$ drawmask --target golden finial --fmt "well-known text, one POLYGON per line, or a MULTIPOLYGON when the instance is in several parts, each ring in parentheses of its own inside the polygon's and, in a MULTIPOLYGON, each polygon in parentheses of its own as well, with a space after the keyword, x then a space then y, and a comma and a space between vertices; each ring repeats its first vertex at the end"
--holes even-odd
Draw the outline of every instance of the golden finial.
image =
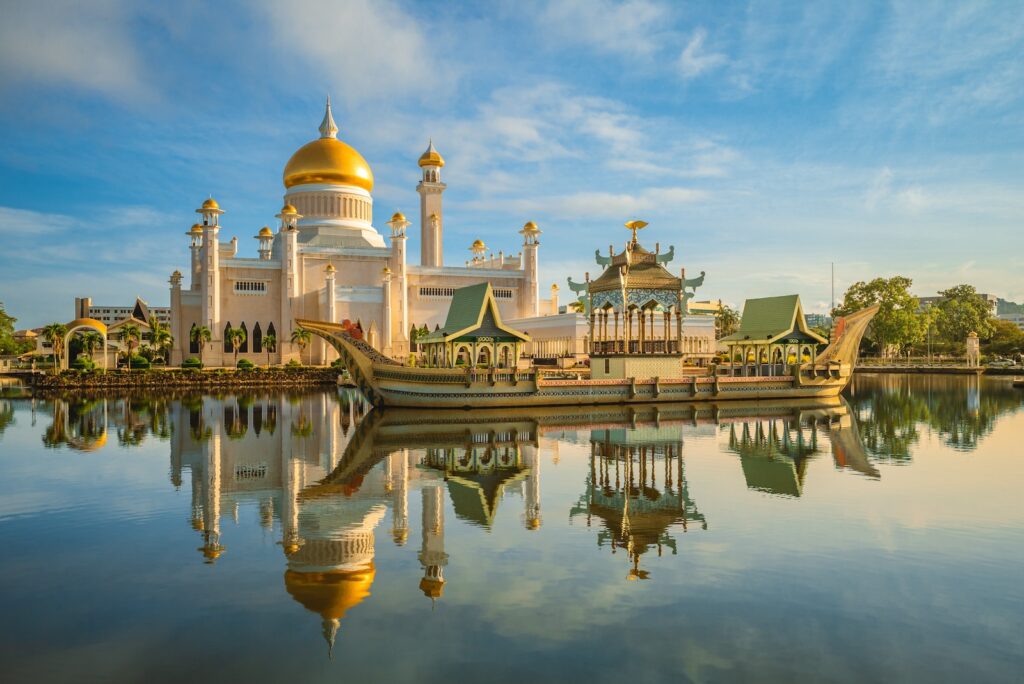
POLYGON ((625 228, 632 230, 632 239, 631 243, 636 245, 637 241, 637 231, 647 226, 648 224, 647 222, 640 220, 633 220, 625 223, 625 228))

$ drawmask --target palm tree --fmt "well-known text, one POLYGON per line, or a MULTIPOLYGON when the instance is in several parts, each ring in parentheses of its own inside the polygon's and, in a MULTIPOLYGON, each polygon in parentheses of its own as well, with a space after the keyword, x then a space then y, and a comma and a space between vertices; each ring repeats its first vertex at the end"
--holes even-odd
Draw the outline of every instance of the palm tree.
POLYGON ((263 337, 262 343, 267 353, 268 367, 271 365, 271 353, 276 352, 276 336, 272 334, 268 334, 263 337))
POLYGON ((311 335, 310 331, 298 326, 291 334, 291 342, 298 345, 300 349, 300 362, 301 360, 301 353, 311 341, 311 335))
POLYGON ((134 349, 138 344, 141 339, 141 333, 139 327, 134 324, 125 324, 121 329, 121 338, 128 349, 128 370, 131 371, 131 359, 134 349))
POLYGON ((89 331, 80 335, 83 347, 91 360, 95 350, 103 345, 103 338, 100 333, 93 331, 89 331))
POLYGON ((160 350, 166 364, 169 359, 169 350, 173 343, 174 339, 168 326, 162 324, 155 320, 152 322, 152 335, 151 335, 153 346, 160 350))
POLYGON ((199 359, 201 365, 202 363, 204 345, 212 341, 212 334, 210 330, 207 326, 194 326, 190 332, 190 341, 193 343, 198 345, 199 351, 199 359))
POLYGON ((58 323, 51 323, 43 328, 42 333, 44 337, 50 344, 53 351, 54 359, 54 369, 57 370, 59 359, 63 351, 64 338, 67 333, 67 329, 65 325, 58 323))
POLYGON ((247 338, 247 335, 245 330, 241 328, 233 328, 228 329, 226 332, 226 337, 231 344, 233 349, 235 365, 237 366, 238 354, 240 348, 247 338))

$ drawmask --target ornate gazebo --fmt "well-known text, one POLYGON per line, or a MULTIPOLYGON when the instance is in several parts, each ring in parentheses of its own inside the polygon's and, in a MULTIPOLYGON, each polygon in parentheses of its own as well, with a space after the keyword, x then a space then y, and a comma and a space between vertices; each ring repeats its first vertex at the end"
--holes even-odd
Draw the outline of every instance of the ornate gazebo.
MULTIPOLYGON (((648 225, 642 221, 630 221, 625 225, 633 234, 623 251, 616 254, 610 245, 608 257, 596 254, 597 263, 606 267, 603 273, 595 280, 586 279, 586 307, 590 322, 589 348, 593 378, 670 377, 678 375, 681 369, 683 350, 681 343, 683 319, 686 313, 687 301, 694 295, 685 288, 696 288, 703 284, 704 272, 699 278, 687 280, 683 268, 677 278, 664 267, 674 258, 674 246, 665 254, 660 253, 660 244, 651 252, 638 243, 637 231, 648 225)), ((570 286, 574 291, 578 288, 570 280, 570 286)))

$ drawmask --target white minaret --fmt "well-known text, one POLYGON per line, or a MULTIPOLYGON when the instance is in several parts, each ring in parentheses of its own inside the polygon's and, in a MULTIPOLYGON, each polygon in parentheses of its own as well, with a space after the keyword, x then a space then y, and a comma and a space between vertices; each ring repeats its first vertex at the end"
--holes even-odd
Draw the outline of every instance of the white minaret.
POLYGON ((410 350, 408 332, 410 325, 408 318, 408 291, 406 241, 406 229, 410 224, 402 213, 396 212, 388 223, 391 229, 391 247, 392 251, 391 266, 399 298, 399 315, 397 340, 402 342, 401 354, 407 354, 410 350))
POLYGON ((271 256, 273 236, 272 230, 265 225, 254 238, 258 240, 259 245, 258 250, 260 260, 270 260, 271 256))
MULTIPOLYGON (((170 285, 170 301, 172 314, 170 322, 170 330, 173 340, 173 345, 171 351, 171 358, 167 360, 173 365, 179 365, 183 359, 183 352, 188 342, 181 333, 181 323, 180 319, 181 305, 181 285, 183 277, 180 271, 176 270, 171 274, 169 281, 170 285)), ((104 361, 106 358, 106 350, 104 350, 104 361)))
POLYGON ((390 469, 394 479, 392 515, 392 537, 397 545, 404 545, 408 535, 408 482, 409 478, 408 455, 408 450, 404 449, 388 456, 390 469))
POLYGON ((223 350, 222 339, 220 308, 221 295, 220 290, 219 251, 219 216, 224 213, 212 197, 206 200, 196 212, 202 216, 202 225, 203 235, 202 242, 201 297, 201 322, 210 329, 212 338, 211 342, 214 350, 223 350))
POLYGON ((539 236, 541 232, 536 223, 529 221, 524 226, 520 233, 524 237, 523 248, 523 267, 526 277, 526 285, 522 295, 521 306, 525 316, 539 316, 539 289, 538 258, 539 236))
POLYGON ((447 186, 441 181, 441 169, 446 163, 434 147, 431 140, 426 151, 421 156, 418 163, 422 170, 422 178, 416 189, 421 197, 421 262, 423 266, 441 267, 443 263, 443 227, 442 194, 447 186))
POLYGON ((422 488, 422 542, 419 560, 425 572, 420 582, 420 589, 431 599, 439 598, 442 594, 445 581, 443 577, 443 567, 447 565, 448 557, 444 550, 444 513, 442 488, 439 484, 422 488))
MULTIPOLYGON (((336 277, 336 269, 332 264, 328 264, 324 270, 325 281, 324 290, 325 308, 323 314, 328 322, 337 322, 336 277)), ((332 349, 325 339, 320 338, 321 354, 322 362, 325 364, 329 362, 328 358, 332 349)))
POLYGON ((194 291, 200 289, 202 278, 202 256, 201 252, 203 240, 203 228, 201 224, 197 223, 191 227, 190 231, 186 233, 190 238, 191 265, 190 282, 190 290, 194 291))
POLYGON ((297 223, 301 216, 291 204, 285 204, 277 217, 280 221, 279 236, 281 243, 281 324, 279 329, 277 345, 280 361, 284 362, 286 349, 291 349, 290 338, 293 326, 293 318, 292 303, 297 301, 299 290, 297 223))
POLYGON ((386 265, 382 271, 383 309, 380 349, 384 354, 389 356, 393 353, 392 346, 392 321, 393 311, 391 297, 392 270, 386 265))

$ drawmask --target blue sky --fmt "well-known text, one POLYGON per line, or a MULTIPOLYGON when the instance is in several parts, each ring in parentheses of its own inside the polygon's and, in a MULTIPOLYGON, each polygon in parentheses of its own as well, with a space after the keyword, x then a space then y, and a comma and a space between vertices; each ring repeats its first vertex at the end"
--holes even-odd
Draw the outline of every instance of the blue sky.
MULTIPOLYGON (((518 230, 527 219, 540 223, 543 286, 597 272, 592 251, 624 243, 626 219, 647 219, 644 242, 676 245, 677 265, 708 276, 697 298, 720 298, 738 305, 747 297, 799 292, 808 311, 825 311, 830 297, 830 262, 836 261, 837 294, 855 280, 898 273, 910 276, 922 296, 963 281, 1012 300, 1024 302, 1024 6, 1019 2, 682 2, 582 0, 473 3, 405 3, 388 0, 177 3, 36 1, 4 3, 0 15, 0 298, 25 327, 71 318, 75 295, 114 305, 141 296, 154 305, 167 305, 167 275, 188 265, 187 230, 201 201, 212 193, 225 209, 223 237, 239 236, 243 255, 255 256, 257 232, 281 207, 281 171, 292 151, 316 136, 325 94, 331 93, 342 138, 360 150, 375 170, 375 224, 380 228, 394 210, 417 214, 417 159, 430 136, 445 157, 446 262, 462 263, 477 236, 495 250, 519 251, 518 230)), ((411 260, 418 261, 418 226, 412 227, 411 260)))

